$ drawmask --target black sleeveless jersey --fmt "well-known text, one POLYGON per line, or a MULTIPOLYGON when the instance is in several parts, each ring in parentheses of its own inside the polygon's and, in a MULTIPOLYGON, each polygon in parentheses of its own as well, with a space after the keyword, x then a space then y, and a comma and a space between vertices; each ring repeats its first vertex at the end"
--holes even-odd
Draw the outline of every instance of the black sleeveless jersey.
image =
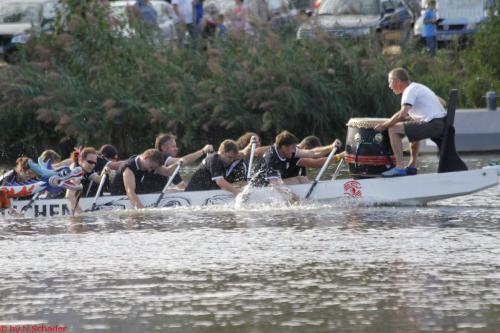
MULTIPOLYGON (((147 173, 143 181, 144 185, 147 190, 147 193, 157 193, 162 191, 167 183, 169 179, 169 177, 154 173, 147 173)), ((174 178, 172 184, 176 185, 182 182, 183 180, 179 172, 174 178)), ((165 157, 163 165, 167 166, 165 165, 170 157, 168 154, 165 157)))
POLYGON ((216 182, 217 179, 225 179, 226 175, 226 167, 218 154, 214 153, 215 154, 210 154, 203 160, 201 164, 195 172, 186 188, 186 191, 198 191, 207 190, 220 189, 216 182))
POLYGON ((144 171, 140 170, 138 163, 139 156, 132 156, 119 168, 111 183, 111 193, 114 195, 122 195, 126 194, 124 186, 123 177, 123 173, 126 169, 130 169, 134 174, 136 186, 135 193, 140 194, 149 193, 144 181, 146 177, 152 174, 152 172, 144 171))

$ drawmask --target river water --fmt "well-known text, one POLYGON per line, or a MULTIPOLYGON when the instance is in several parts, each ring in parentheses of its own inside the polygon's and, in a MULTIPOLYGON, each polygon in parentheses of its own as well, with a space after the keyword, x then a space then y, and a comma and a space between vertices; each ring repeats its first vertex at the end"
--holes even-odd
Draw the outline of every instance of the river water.
MULTIPOLYGON (((14 219, 0 221, 0 328, 45 327, 45 331, 57 325, 66 332, 252 332, 315 332, 500 332, 500 186, 476 194, 434 203, 426 207, 391 207, 349 206, 339 203, 291 206, 265 206, 237 210, 233 207, 185 208, 95 214, 70 218, 35 219, 14 219)), ((467 156, 468 166, 478 167, 496 156, 467 156)), ((424 157, 424 169, 435 169, 435 157, 424 157)))

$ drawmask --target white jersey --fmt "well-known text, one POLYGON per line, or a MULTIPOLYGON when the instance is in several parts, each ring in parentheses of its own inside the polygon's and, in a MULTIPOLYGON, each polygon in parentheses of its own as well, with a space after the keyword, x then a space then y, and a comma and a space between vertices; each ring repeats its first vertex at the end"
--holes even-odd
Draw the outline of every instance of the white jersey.
POLYGON ((402 95, 401 104, 402 106, 407 105, 411 106, 409 114, 412 119, 419 121, 428 122, 437 118, 442 118, 446 116, 446 112, 437 95, 430 89, 424 85, 412 82, 404 91, 402 95))
MULTIPOLYGON (((186 24, 192 24, 193 22, 193 1, 191 0, 172 0, 172 5, 176 5, 183 22, 186 24)), ((173 16, 174 22, 177 23, 179 22, 179 18, 177 16, 174 11, 173 16)))

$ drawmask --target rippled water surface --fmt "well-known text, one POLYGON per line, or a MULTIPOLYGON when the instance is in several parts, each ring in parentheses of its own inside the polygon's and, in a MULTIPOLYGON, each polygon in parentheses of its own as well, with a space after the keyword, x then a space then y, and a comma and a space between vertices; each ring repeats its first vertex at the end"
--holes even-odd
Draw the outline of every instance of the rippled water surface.
MULTIPOLYGON (((500 332, 500 186, 473 195, 435 203, 426 207, 353 207, 344 203, 312 204, 290 207, 258 207, 237 210, 233 207, 187 208, 93 214, 73 218, 0 220, 0 325, 44 324, 66 326, 66 332, 408 332, 500 332)), ((477 167, 487 162, 488 156, 467 158, 468 166, 477 167)), ((428 170, 435 167, 433 157, 425 159, 428 170)))

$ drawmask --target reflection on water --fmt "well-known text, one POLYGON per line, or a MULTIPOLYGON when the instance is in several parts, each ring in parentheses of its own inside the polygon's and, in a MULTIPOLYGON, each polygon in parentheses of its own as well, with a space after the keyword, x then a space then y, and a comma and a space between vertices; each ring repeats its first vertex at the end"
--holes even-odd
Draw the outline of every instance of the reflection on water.
MULTIPOLYGON (((260 206, 236 210, 232 207, 184 208, 93 214, 76 217, 44 219, 13 219, 0 222, 0 326, 29 324, 66 325, 70 332, 379 332, 499 332, 500 325, 500 187, 476 194, 435 203, 427 207, 353 207, 347 203, 315 204, 287 207, 260 206)), ((468 160, 469 164, 483 161, 468 160)))

